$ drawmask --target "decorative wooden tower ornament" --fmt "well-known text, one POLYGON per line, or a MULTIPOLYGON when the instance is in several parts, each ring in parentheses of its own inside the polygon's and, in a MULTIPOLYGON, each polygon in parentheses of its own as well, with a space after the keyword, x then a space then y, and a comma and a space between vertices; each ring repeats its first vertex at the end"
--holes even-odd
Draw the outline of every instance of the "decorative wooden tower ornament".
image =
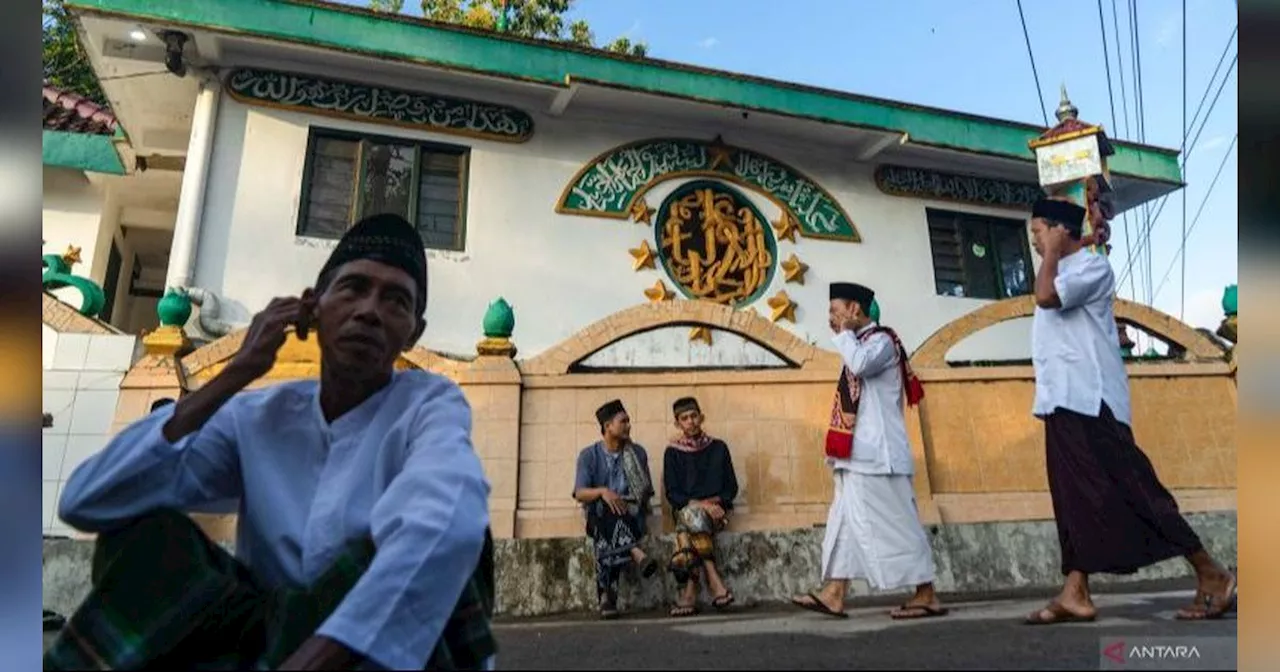
POLYGON ((1061 88, 1061 101, 1056 113, 1058 124, 1027 144, 1036 154, 1040 185, 1048 196, 1068 199, 1086 209, 1088 214, 1083 227, 1084 241, 1091 251, 1102 254, 1109 254, 1110 219, 1114 216, 1114 200, 1107 160, 1115 151, 1101 126, 1086 123, 1078 120, 1078 110, 1070 101, 1064 84, 1061 88))

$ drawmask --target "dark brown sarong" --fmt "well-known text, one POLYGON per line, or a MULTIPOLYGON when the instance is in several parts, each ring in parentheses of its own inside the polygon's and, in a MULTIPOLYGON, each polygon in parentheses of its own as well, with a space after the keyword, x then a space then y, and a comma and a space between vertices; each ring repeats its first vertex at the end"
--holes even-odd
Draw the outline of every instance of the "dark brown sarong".
POLYGON ((1063 575, 1070 572, 1128 574, 1165 559, 1187 555, 1202 548, 1201 541, 1180 513, 1175 499, 1161 483, 1149 459, 1135 442, 1131 429, 1116 419, 1109 407, 1104 403, 1097 418, 1059 408, 1045 419, 1047 475, 1061 547, 1063 575))

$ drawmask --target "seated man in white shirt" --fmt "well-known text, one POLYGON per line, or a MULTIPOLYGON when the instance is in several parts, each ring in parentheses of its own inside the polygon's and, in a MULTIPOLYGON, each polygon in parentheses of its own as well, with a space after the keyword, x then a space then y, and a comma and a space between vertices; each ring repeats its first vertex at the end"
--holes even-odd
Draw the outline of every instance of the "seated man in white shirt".
POLYGON ((1045 422, 1047 476, 1061 547, 1061 569, 1066 579, 1061 592, 1048 605, 1026 617, 1029 625, 1094 620, 1097 612, 1088 589, 1089 573, 1133 574, 1143 567, 1170 558, 1184 556, 1194 568, 1199 583, 1194 603, 1176 614, 1180 620, 1218 619, 1235 604, 1235 577, 1208 554, 1197 535, 1180 514, 1176 500, 1160 482, 1152 464, 1133 439, 1127 374, 1120 352, 1114 311, 1115 279, 1109 260, 1084 248, 1081 240, 1086 209, 1065 200, 1045 199, 1034 205, 1031 226, 1034 248, 1043 260, 1035 281, 1036 310, 1033 318, 1032 351, 1035 374, 1034 414, 1045 422))
POLYGON ((395 215, 377 215, 357 223, 340 241, 312 289, 297 297, 275 299, 254 317, 233 360, 202 387, 131 425, 74 472, 62 491, 59 514, 70 526, 97 534, 91 592, 46 654, 43 669, 482 669, 491 666, 496 647, 489 625, 494 602, 493 558, 487 504, 489 486, 470 440, 471 413, 459 387, 442 376, 420 371, 394 372, 396 358, 416 342, 425 328, 427 262, 419 236, 408 222, 395 215), (290 328, 303 340, 313 328, 321 351, 321 378, 241 392, 270 370, 290 328), (235 559, 205 537, 184 512, 239 510, 235 559))

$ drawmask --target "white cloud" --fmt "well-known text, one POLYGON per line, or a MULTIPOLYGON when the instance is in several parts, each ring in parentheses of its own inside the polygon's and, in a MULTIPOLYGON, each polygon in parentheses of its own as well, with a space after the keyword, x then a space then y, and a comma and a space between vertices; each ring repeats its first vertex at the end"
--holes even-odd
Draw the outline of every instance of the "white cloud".
POLYGON ((714 37, 708 37, 698 42, 698 46, 704 49, 710 49, 714 47, 718 44, 718 39, 714 37))
POLYGON ((635 20, 621 35, 622 37, 626 37, 630 39, 634 39, 641 28, 641 23, 639 20, 635 20))
POLYGON ((1213 149, 1227 144, 1229 140, 1225 135, 1218 135, 1210 138, 1204 143, 1203 148, 1206 149, 1213 149))
POLYGON ((1182 16, 1180 10, 1172 13, 1161 23, 1156 38, 1156 42, 1159 47, 1168 47, 1176 43, 1180 45, 1182 28, 1182 16))

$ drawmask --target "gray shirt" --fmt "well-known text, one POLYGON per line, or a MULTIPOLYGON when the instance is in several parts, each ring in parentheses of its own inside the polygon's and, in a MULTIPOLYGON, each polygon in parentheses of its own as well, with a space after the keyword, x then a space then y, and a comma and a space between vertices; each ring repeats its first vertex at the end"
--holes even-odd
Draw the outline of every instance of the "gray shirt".
MULTIPOLYGON (((605 487, 622 496, 645 501, 650 493, 631 493, 625 475, 621 459, 621 451, 614 453, 609 452, 601 440, 581 450, 577 460, 574 490, 605 487)), ((642 446, 633 443, 632 446, 647 477, 651 479, 646 451, 642 446)))

